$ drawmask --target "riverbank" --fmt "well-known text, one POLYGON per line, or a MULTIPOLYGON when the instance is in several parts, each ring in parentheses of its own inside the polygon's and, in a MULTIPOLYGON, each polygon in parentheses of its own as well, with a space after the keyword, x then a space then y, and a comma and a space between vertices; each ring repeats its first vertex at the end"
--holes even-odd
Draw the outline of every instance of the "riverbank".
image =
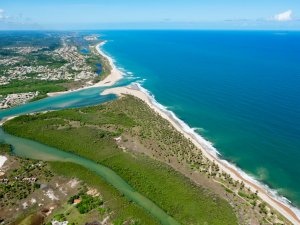
POLYGON ((109 89, 107 89, 100 94, 104 95, 111 94, 115 94, 119 96, 126 95, 131 95, 137 97, 143 101, 152 109, 162 117, 170 122, 176 130, 183 134, 187 139, 191 140, 194 145, 210 160, 213 162, 217 163, 221 170, 222 170, 231 176, 235 180, 240 182, 244 182, 246 187, 251 189, 252 193, 258 191, 258 196, 286 218, 294 224, 300 224, 300 221, 296 214, 291 207, 284 203, 279 201, 266 189, 260 184, 232 165, 218 157, 217 153, 213 150, 211 144, 205 140, 197 134, 182 121, 176 117, 173 113, 167 110, 162 106, 158 103, 155 100, 147 91, 137 84, 127 87, 120 87, 109 89))
MULTIPOLYGON (((182 133, 183 133, 186 138, 198 143, 200 147, 196 144, 197 147, 203 150, 203 153, 212 161, 217 161, 219 165, 224 165, 220 168, 225 171, 237 180, 244 181, 246 185, 251 187, 252 191, 259 190, 259 196, 271 205, 286 217, 288 218, 289 214, 293 218, 295 215, 295 220, 294 224, 299 224, 297 220, 296 216, 293 212, 289 212, 289 207, 275 200, 267 190, 260 186, 252 180, 249 180, 245 175, 229 164, 219 159, 217 155, 214 151, 210 151, 210 147, 205 148, 211 144, 202 139, 181 121, 176 118, 175 115, 165 109, 152 99, 150 95, 144 90, 134 86, 133 90, 138 92, 142 92, 142 94, 138 94, 141 96, 135 96, 141 99, 145 102, 152 108, 151 105, 153 105, 154 111, 157 108, 162 113, 159 113, 161 116, 169 121, 173 121, 173 123, 171 122, 176 129, 182 133), (279 205, 278 210, 275 206, 279 205), (166 118, 162 115, 166 115, 166 118), (263 197, 261 196, 263 193, 263 197), (265 199, 263 198, 265 195, 265 199)), ((124 93, 120 92, 119 94, 129 94, 134 95, 130 89, 126 88, 122 90, 124 93)), ((106 84, 108 86, 112 85, 112 81, 107 82, 109 83, 104 82, 103 86, 106 84)), ((104 92, 108 94, 108 91, 104 92)), ((85 88, 90 88, 89 86, 85 88)))
MULTIPOLYGON (((18 156, 28 158, 52 162, 53 160, 55 165, 56 163, 61 161, 71 167, 82 167, 90 171, 89 173, 95 174, 99 176, 98 178, 94 176, 94 178, 111 185, 129 200, 135 203, 135 207, 138 206, 143 209, 156 219, 163 225, 180 225, 178 222, 153 202, 132 187, 113 170, 99 162, 99 158, 105 158, 103 152, 96 162, 88 157, 83 157, 81 153, 75 154, 67 151, 63 151, 28 139, 20 138, 4 133, 0 131, 0 135, 2 135, 6 143, 12 144, 14 148, 13 152, 18 156), (74 166, 75 163, 78 166, 74 166)), ((65 177, 76 177, 81 179, 79 180, 85 180, 78 174, 71 176, 73 169, 69 172, 65 172, 65 177)), ((75 140, 69 144, 71 145, 76 141, 75 140)), ((75 137, 76 133, 71 136, 75 137)), ((67 135, 63 136, 68 139, 67 135)), ((77 146, 83 146, 83 142, 82 144, 77 146)), ((113 148, 115 146, 109 145, 113 148)), ((79 172, 77 169, 75 173, 79 172)), ((34 126, 34 123, 30 124, 34 126)), ((116 151, 118 149, 112 149, 116 151)))
MULTIPOLYGON (((181 224, 220 224, 238 224, 235 212, 231 204, 216 194, 206 186, 198 187, 192 182, 181 174, 175 171, 169 166, 139 152, 145 148, 149 150, 155 149, 164 155, 170 150, 174 150, 173 159, 180 152, 190 152, 190 149, 185 149, 189 142, 170 126, 167 121, 157 115, 144 103, 140 100, 131 96, 122 98, 99 105, 85 108, 68 109, 27 116, 21 116, 4 124, 4 129, 11 134, 29 139, 37 141, 61 150, 61 154, 68 154, 62 152, 72 152, 74 156, 90 160, 86 165, 91 165, 91 160, 112 169, 116 173, 126 181, 135 190, 154 202, 166 212, 177 220, 181 224), (170 143, 165 138, 167 132, 174 142, 170 143), (166 151, 158 146, 167 146, 166 151), (151 143, 152 148, 149 147, 146 143, 151 143), (156 134, 155 137, 149 134, 156 134), (178 149, 174 149, 175 144, 178 149)), ((16 140, 10 142, 19 146, 19 154, 27 154, 26 157, 42 157, 47 160, 47 152, 41 150, 47 146, 36 148, 39 153, 31 152, 23 147, 21 141, 16 140)), ((59 156, 57 152, 51 151, 52 155, 59 156)), ((106 176, 108 180, 113 179, 112 176, 106 176)), ((64 155, 63 159, 71 159, 64 155)))
MULTIPOLYGON (((118 221, 125 223, 132 223, 135 221, 143 221, 145 224, 156 225, 160 224, 150 214, 134 203, 130 203, 128 199, 99 175, 92 170, 76 164, 67 162, 34 160, 33 158, 46 157, 39 153, 44 149, 41 144, 32 158, 28 159, 17 156, 18 146, 13 150, 15 154, 11 154, 12 148, 6 144, 0 144, 0 169, 1 178, 2 198, 0 198, 0 217, 3 224, 49 224, 59 217, 70 224, 88 224, 96 221, 103 222, 105 218, 106 223, 114 224, 118 221), (81 201, 81 210, 79 210, 78 204, 72 204, 75 198, 81 201), (24 173, 28 168, 30 164, 30 173, 24 173), (2 168, 1 165, 5 157, 5 163, 2 168), (31 185, 26 184, 28 180, 30 180, 31 185), (36 218, 39 218, 38 223, 36 218)), ((32 147, 24 142, 21 147, 22 149, 27 148, 26 153, 30 154, 32 147)), ((4 136, 0 129, 0 135, 4 136)), ((58 154, 52 153, 57 157, 58 154)))
POLYGON ((96 45, 95 48, 99 55, 100 55, 106 59, 108 60, 109 64, 111 69, 109 75, 102 80, 97 83, 90 86, 87 86, 72 90, 65 91, 59 92, 54 92, 48 93, 46 94, 50 97, 57 96, 63 94, 69 93, 89 88, 98 87, 108 87, 114 85, 115 83, 123 78, 123 74, 116 66, 113 61, 113 59, 103 52, 102 47, 106 42, 107 41, 103 41, 96 45))
POLYGON ((17 116, 11 116, 0 120, 0 127, 6 122, 16 117, 17 116))

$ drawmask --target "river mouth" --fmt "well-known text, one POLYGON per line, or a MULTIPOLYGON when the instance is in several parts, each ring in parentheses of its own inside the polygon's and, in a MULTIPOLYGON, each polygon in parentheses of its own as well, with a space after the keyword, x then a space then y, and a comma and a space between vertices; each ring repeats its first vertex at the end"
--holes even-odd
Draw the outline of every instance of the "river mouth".
MULTIPOLYGON (((71 162, 82 166, 94 172, 108 183, 115 187, 119 191, 126 196, 129 200, 134 202, 146 210, 163 225, 180 225, 177 221, 167 214, 154 203, 136 191, 125 181, 112 170, 102 165, 74 154, 70 153, 27 139, 14 136, 4 132, 0 125, 0 143, 10 144, 13 148, 13 154, 20 157, 46 161, 50 161, 71 162)), ((135 81, 133 78, 124 78, 112 86, 106 87, 93 87, 67 93, 60 95, 39 100, 5 110, 0 110, 0 121, 3 121, 8 118, 26 114, 42 112, 53 110, 59 110, 69 108, 76 108, 95 105, 110 101, 115 99, 118 97, 112 94, 106 95, 100 95, 105 89, 114 87, 127 85, 135 81)))
POLYGON ((165 225, 180 225, 177 221, 167 214, 153 202, 142 195, 136 191, 124 180, 119 176, 112 170, 102 165, 74 154, 70 153, 30 140, 18 137, 5 133, 1 127, 0 130, 0 141, 13 146, 13 154, 18 155, 16 156, 27 158, 46 161, 52 161, 69 162, 77 164, 82 166, 89 170, 94 172, 108 183, 115 187, 119 191, 126 196, 129 200, 134 202, 146 210, 162 224, 165 225))
POLYGON ((96 105, 106 102, 111 101, 117 98, 117 96, 113 94, 105 95, 100 95, 104 90, 115 87, 125 86, 130 84, 133 82, 137 81, 137 78, 128 77, 124 77, 115 84, 111 86, 105 87, 92 87, 73 91, 52 97, 48 97, 37 101, 31 102, 8 109, 4 110, 0 110, 0 122, 6 118, 27 114, 55 110, 59 110, 69 108, 77 108, 96 105))

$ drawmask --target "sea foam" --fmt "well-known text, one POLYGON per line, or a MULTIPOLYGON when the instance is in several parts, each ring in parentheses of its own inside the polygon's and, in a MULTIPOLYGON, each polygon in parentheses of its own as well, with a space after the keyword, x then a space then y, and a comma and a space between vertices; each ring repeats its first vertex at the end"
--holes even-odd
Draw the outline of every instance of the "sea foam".
POLYGON ((221 158, 222 156, 220 152, 215 148, 211 142, 207 140, 195 131, 199 128, 192 128, 186 123, 175 115, 175 113, 171 111, 166 107, 161 104, 156 100, 154 95, 148 90, 141 86, 142 83, 136 82, 131 85, 134 85, 141 91, 146 94, 153 105, 158 108, 167 115, 171 117, 175 121, 179 124, 183 131, 195 137, 200 144, 203 149, 208 152, 215 157, 220 161, 233 170, 237 172, 246 180, 247 180, 261 188, 267 191, 268 194, 276 200, 283 204, 292 210, 300 220, 300 210, 294 206, 293 206, 291 201, 285 197, 279 194, 278 191, 271 188, 267 185, 263 183, 258 181, 255 177, 248 174, 241 169, 235 165, 221 158))

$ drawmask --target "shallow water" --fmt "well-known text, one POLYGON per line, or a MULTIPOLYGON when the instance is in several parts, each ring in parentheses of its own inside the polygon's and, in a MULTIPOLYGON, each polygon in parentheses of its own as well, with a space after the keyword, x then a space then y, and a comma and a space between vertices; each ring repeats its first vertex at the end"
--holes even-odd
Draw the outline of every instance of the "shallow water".
MULTIPOLYGON (((116 99, 116 95, 100 95, 102 91, 110 87, 96 87, 92 88, 84 89, 52 97, 45 98, 38 101, 32 102, 12 108, 5 110, 0 110, 0 120, 8 117, 37 112, 40 112, 52 110, 56 110, 68 108, 75 108, 94 105, 99 104, 116 99)), ((114 85, 111 87, 126 85, 135 80, 135 79, 125 78, 114 85)))
POLYGON ((180 225, 173 218, 168 215, 161 209, 151 201, 136 191, 112 170, 106 167, 84 158, 77 155, 73 154, 50 147, 37 142, 26 139, 13 136, 6 133, 0 128, 0 142, 5 142, 5 143, 13 145, 13 153, 17 155, 22 157, 40 160, 49 161, 54 161, 69 162, 77 164, 82 166, 94 172, 107 182, 113 186, 126 196, 130 200, 134 202, 145 209, 153 216, 161 222, 161 224, 168 225, 180 225))
MULTIPOLYGON (((295 32, 221 31, 106 31, 101 33, 108 41, 104 48, 116 61, 117 65, 128 71, 126 79, 116 85, 128 84, 132 81, 139 80, 155 97, 157 101, 166 106, 191 127, 195 127, 197 132, 213 143, 223 157, 260 181, 276 190, 282 195, 288 197, 294 205, 300 206, 300 71, 299 63, 300 57, 300 32, 295 32)), ((114 99, 113 95, 99 96, 99 92, 106 88, 93 88, 41 100, 0 112, 0 119, 9 116, 41 111, 94 105, 114 99)))
POLYGON ((260 181, 274 189, 300 207, 300 65, 300 32, 248 31, 108 31, 103 33, 105 39, 109 40, 104 47, 114 58, 119 66, 133 73, 133 76, 140 77, 142 85, 153 94, 158 102, 167 107, 191 127, 197 128, 196 131, 212 143, 225 159, 239 167, 260 181))

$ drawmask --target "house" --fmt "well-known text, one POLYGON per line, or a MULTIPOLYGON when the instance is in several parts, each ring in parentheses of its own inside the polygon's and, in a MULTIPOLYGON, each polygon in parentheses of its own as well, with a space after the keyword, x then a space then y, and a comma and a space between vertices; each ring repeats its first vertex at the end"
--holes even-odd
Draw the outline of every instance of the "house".
POLYGON ((33 183, 36 182, 37 178, 33 177, 31 178, 23 178, 22 181, 25 181, 33 183))
POLYGON ((81 200, 79 199, 74 199, 73 204, 77 204, 81 202, 81 200))
POLYGON ((50 223, 53 225, 68 225, 68 221, 66 221, 60 222, 55 220, 50 223))

